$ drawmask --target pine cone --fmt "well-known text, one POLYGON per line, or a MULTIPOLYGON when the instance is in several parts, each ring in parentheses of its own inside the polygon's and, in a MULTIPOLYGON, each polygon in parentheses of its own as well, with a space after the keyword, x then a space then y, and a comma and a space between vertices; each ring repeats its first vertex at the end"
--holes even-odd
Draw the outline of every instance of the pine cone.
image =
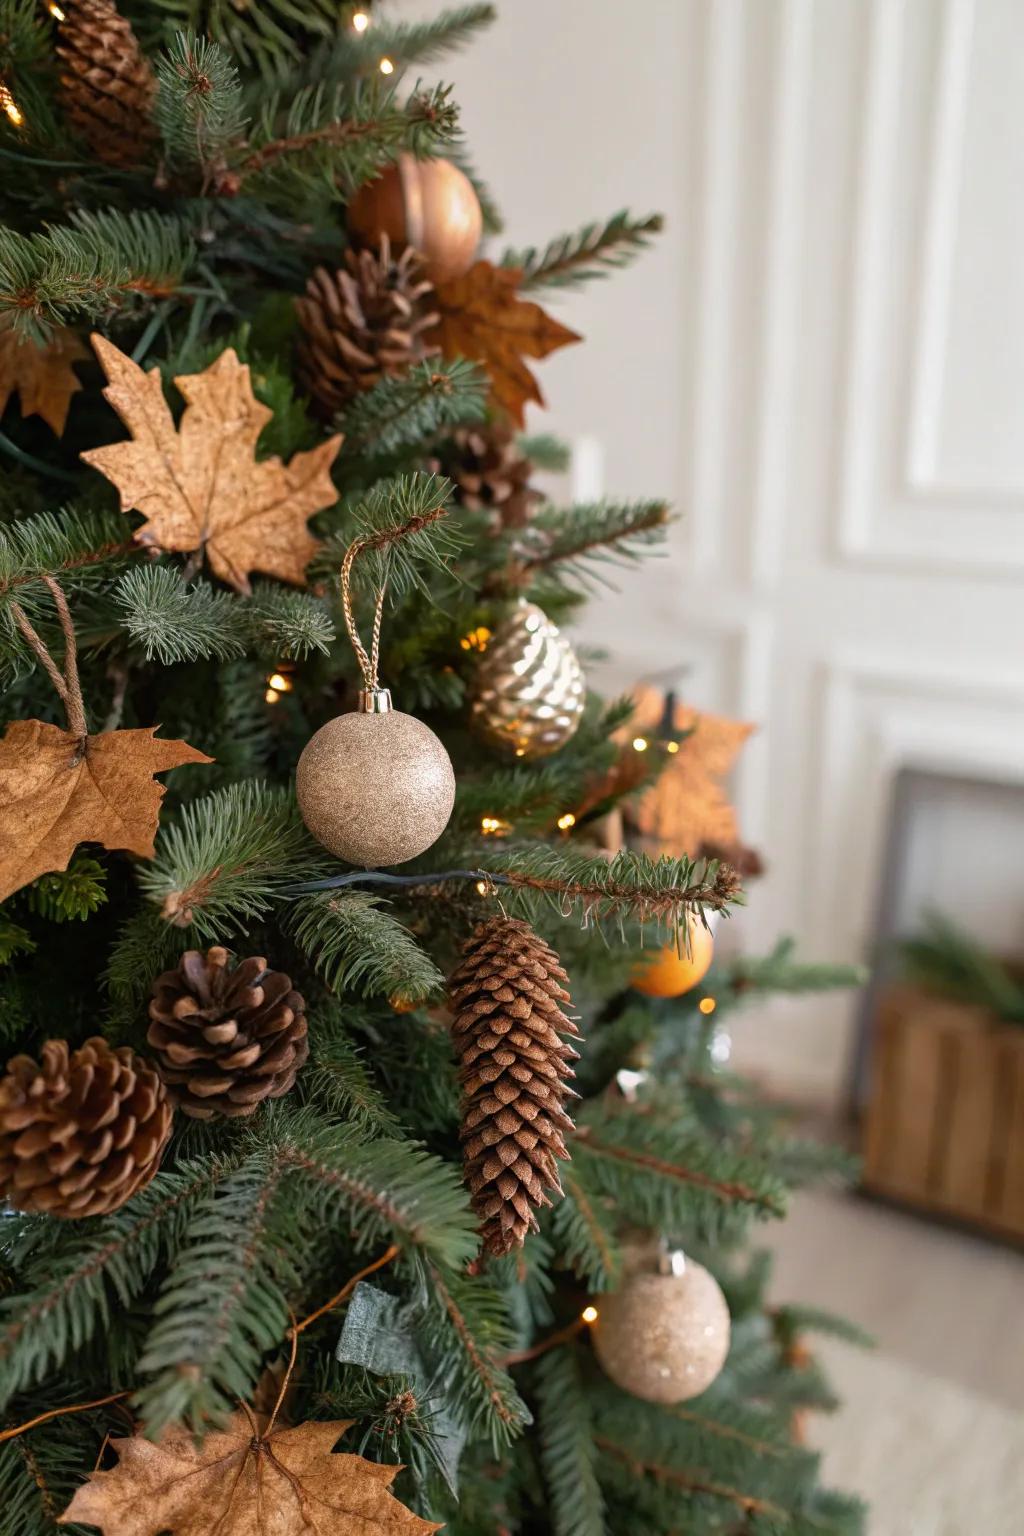
POLYGON ((97 158, 108 165, 127 167, 138 164, 155 137, 151 114, 156 91, 156 79, 128 20, 121 16, 111 0, 63 0, 64 19, 60 24, 56 50, 63 66, 60 76, 61 98, 69 119, 97 158))
POLYGON ((309 1053, 304 1002, 285 974, 269 970, 263 957, 247 958, 231 969, 227 950, 215 945, 205 953, 186 951, 176 969, 161 974, 153 983, 148 1042, 156 1050, 160 1075, 171 1090, 172 1100, 186 1115, 198 1119, 247 1116, 265 1099, 282 1097, 292 1086, 309 1053))
POLYGON ((562 984, 568 979, 554 951, 525 922, 498 916, 480 924, 463 950, 464 957, 450 980, 450 1005, 454 1015, 453 1036, 461 1062, 460 1078, 464 1095, 461 1137, 464 1145, 465 1177, 480 1224, 483 1246, 496 1256, 522 1245, 528 1231, 538 1229, 534 1208, 551 1204, 545 1190, 561 1191, 555 1160, 569 1157, 562 1136, 574 1127, 563 1106, 575 1094, 565 1085, 578 1054, 559 1034, 579 1035, 560 1007, 570 996, 562 984))
POLYGON ((71 1219, 107 1214, 119 1207, 154 1177, 171 1131, 172 1111, 166 1091, 153 1067, 127 1047, 112 1048, 98 1036, 72 1052, 65 1041, 49 1041, 43 1046, 41 1066, 25 1054, 12 1059, 0 1081, 0 1191, 16 1209, 71 1219))
POLYGON ((471 510, 491 509, 496 529, 524 528, 530 523, 541 494, 529 485, 534 466, 519 450, 515 431, 502 424, 486 424, 457 429, 437 454, 437 468, 455 483, 458 502, 471 510))
POLYGON ((394 261, 386 235, 377 251, 345 252, 345 266, 333 272, 318 267, 308 281, 305 296, 295 301, 302 333, 297 352, 297 377, 321 416, 330 420, 360 392, 373 387, 383 377, 404 374, 412 365, 438 352, 438 347, 427 347, 423 334, 437 324, 438 316, 432 309, 433 286, 422 276, 421 259, 410 246, 394 261))

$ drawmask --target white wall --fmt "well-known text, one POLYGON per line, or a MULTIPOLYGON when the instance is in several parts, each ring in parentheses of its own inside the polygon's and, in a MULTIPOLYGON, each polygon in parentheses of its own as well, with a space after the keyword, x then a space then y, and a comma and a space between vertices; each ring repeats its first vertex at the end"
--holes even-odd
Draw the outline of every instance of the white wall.
MULTIPOLYGON (((582 633, 611 649, 608 682, 691 671, 688 690, 698 703, 764 721, 739 784, 747 836, 765 849, 771 867, 742 921, 748 943, 762 946, 787 929, 815 956, 858 957, 869 937, 891 780, 902 765, 932 766, 1020 779, 1024 768, 1024 4, 1011 0, 506 0, 496 27, 450 69, 472 152, 505 210, 511 243, 535 242, 622 207, 666 212, 669 232, 632 270, 559 302, 559 313, 588 340, 539 366, 551 411, 533 424, 602 442, 608 495, 669 495, 683 514, 669 556, 603 599, 582 633)), ((834 1089, 845 1061, 848 1005, 832 1000, 779 1004, 738 1031, 740 1056, 804 1088, 834 1089)), ((998 839, 992 857, 1024 937, 1024 876, 998 839)), ((421 0, 391 0, 390 15, 432 12, 421 0)))

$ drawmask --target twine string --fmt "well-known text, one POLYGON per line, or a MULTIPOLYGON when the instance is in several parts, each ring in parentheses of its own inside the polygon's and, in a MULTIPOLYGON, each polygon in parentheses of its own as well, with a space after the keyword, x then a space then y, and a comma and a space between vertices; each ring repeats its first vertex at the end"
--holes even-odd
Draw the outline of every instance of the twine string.
POLYGON ((386 587, 386 581, 377 589, 370 652, 368 653, 359 634, 354 615, 351 587, 351 573, 355 560, 361 552, 375 542, 367 538, 358 538, 347 548, 340 572, 340 579, 343 614, 347 632, 361 670, 365 691, 377 690, 379 677, 380 636, 386 587))
POLYGON ((13 600, 9 606, 14 619, 30 648, 42 664, 64 706, 70 732, 81 739, 87 735, 87 725, 77 663, 77 644, 73 622, 64 592, 54 577, 44 573, 42 579, 54 600, 65 642, 64 669, 62 673, 45 644, 32 624, 20 603, 13 600))

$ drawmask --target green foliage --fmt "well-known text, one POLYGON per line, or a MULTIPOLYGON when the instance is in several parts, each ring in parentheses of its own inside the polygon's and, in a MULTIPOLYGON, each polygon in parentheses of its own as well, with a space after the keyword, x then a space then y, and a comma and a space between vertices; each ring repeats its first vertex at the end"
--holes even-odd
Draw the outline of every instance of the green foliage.
POLYGON ((170 165, 193 165, 204 169, 215 166, 242 134, 247 122, 238 72, 230 58, 217 43, 188 31, 178 34, 157 64, 158 89, 155 118, 170 165))
POLYGON ((502 266, 520 268, 523 273, 521 288, 525 290, 547 287, 572 288, 610 275, 613 270, 627 266, 650 245, 650 237, 664 229, 661 215, 650 215, 636 220, 624 209, 601 224, 588 224, 577 232, 554 240, 541 250, 534 248, 506 251, 501 259, 502 266))
POLYGON ((18 954, 28 954, 35 950, 36 943, 26 929, 0 911, 0 967, 5 966, 18 954))
POLYGON ((161 903, 166 913, 192 929, 196 939, 208 943, 222 941, 268 913, 274 900, 295 877, 296 861, 310 854, 311 842, 289 792, 251 780, 208 795, 183 809, 177 819, 161 828, 153 861, 140 871, 140 882, 150 900, 161 903))
POLYGON ((445 981, 432 960, 397 919, 383 909, 380 897, 352 890, 320 892, 297 899, 286 920, 297 941, 334 993, 349 990, 361 996, 380 994, 406 1002, 419 1003, 441 990, 445 981))
POLYGON ((800 962, 794 958, 795 940, 782 937, 770 954, 763 957, 738 956, 717 968, 716 975, 724 986, 739 995, 757 991, 795 993, 845 989, 862 985, 866 978, 865 968, 855 965, 800 962))
POLYGON ((597 1473, 598 1450, 594 1442, 591 1414, 575 1348, 560 1348, 540 1359, 533 1376, 537 1396, 542 1469, 551 1500, 551 1528, 554 1536, 605 1536, 604 1501, 597 1473))
POLYGON ((353 586, 376 593, 386 583, 393 602, 414 592, 431 593, 427 578, 431 572, 447 575, 465 540, 449 518, 436 516, 447 509, 452 487, 442 476, 411 474, 384 481, 349 502, 345 530, 326 542, 313 564, 313 571, 337 571, 350 543, 357 537, 367 542, 353 569, 353 586), (420 519, 433 519, 416 527, 420 519), (402 533, 408 524, 414 525, 408 532, 402 533))
POLYGON ((670 514, 662 502, 621 503, 600 503, 574 506, 566 510, 545 509, 534 520, 539 542, 539 553, 526 563, 547 568, 557 565, 579 580, 593 574, 591 567, 594 562, 636 562, 664 541, 670 514))
POLYGON ((420 447, 423 442, 453 425, 482 420, 486 413, 487 377, 478 365, 464 360, 429 359, 412 367, 404 376, 385 376, 371 389, 356 396, 337 421, 344 437, 342 462, 356 456, 387 456, 411 447, 420 447))
POLYGON ((198 580, 189 585, 176 567, 149 564, 133 566, 120 580, 114 596, 125 612, 121 623, 135 642, 143 647, 147 660, 157 659, 165 665, 214 656, 224 659, 243 655, 245 646, 240 606, 229 592, 213 588, 207 581, 198 580))
POLYGON ((306 1092, 340 1120, 347 1121, 366 1135, 394 1135, 400 1130, 400 1123, 381 1089, 373 1080, 365 1052, 355 1044, 344 1028, 344 1006, 334 999, 323 999, 316 1005, 316 1026, 311 1039, 311 1063, 303 1075, 303 1086, 306 1092))
POLYGON ((1024 981, 1002 961, 937 911, 926 914, 920 935, 902 940, 895 947, 895 954, 906 976, 940 995, 955 998, 988 1009, 998 1017, 1014 1023, 1024 1024, 1024 981))
POLYGON ((24 893, 24 901, 28 910, 51 922, 84 921, 107 901, 106 871, 96 858, 79 851, 73 857, 66 870, 45 874, 33 882, 24 893))
POLYGON ((98 319, 113 311, 133 310, 179 291, 196 254, 183 221, 147 210, 125 213, 112 208, 101 212, 77 211, 64 226, 51 226, 44 232, 24 235, 8 228, 0 228, 0 314, 18 329, 42 343, 52 327, 81 319, 98 319))

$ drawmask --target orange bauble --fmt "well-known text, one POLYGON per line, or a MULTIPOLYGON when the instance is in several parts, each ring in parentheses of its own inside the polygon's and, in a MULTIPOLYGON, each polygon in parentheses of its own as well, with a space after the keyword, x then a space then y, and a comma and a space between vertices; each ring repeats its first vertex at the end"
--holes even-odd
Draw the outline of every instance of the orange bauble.
POLYGON ((680 953, 670 944, 636 966, 631 976, 631 986, 647 996, 661 998, 678 997, 695 987, 707 973, 713 958, 713 938, 709 930, 698 920, 690 919, 688 923, 689 937, 689 953, 682 943, 680 953))
POLYGON ((376 179, 361 186, 348 206, 348 227, 354 239, 376 247, 384 234, 396 248, 412 245, 422 256, 425 275, 435 284, 448 282, 465 274, 473 263, 482 234, 483 220, 479 201, 470 180, 457 166, 443 159, 418 160, 410 154, 403 154, 376 179))

